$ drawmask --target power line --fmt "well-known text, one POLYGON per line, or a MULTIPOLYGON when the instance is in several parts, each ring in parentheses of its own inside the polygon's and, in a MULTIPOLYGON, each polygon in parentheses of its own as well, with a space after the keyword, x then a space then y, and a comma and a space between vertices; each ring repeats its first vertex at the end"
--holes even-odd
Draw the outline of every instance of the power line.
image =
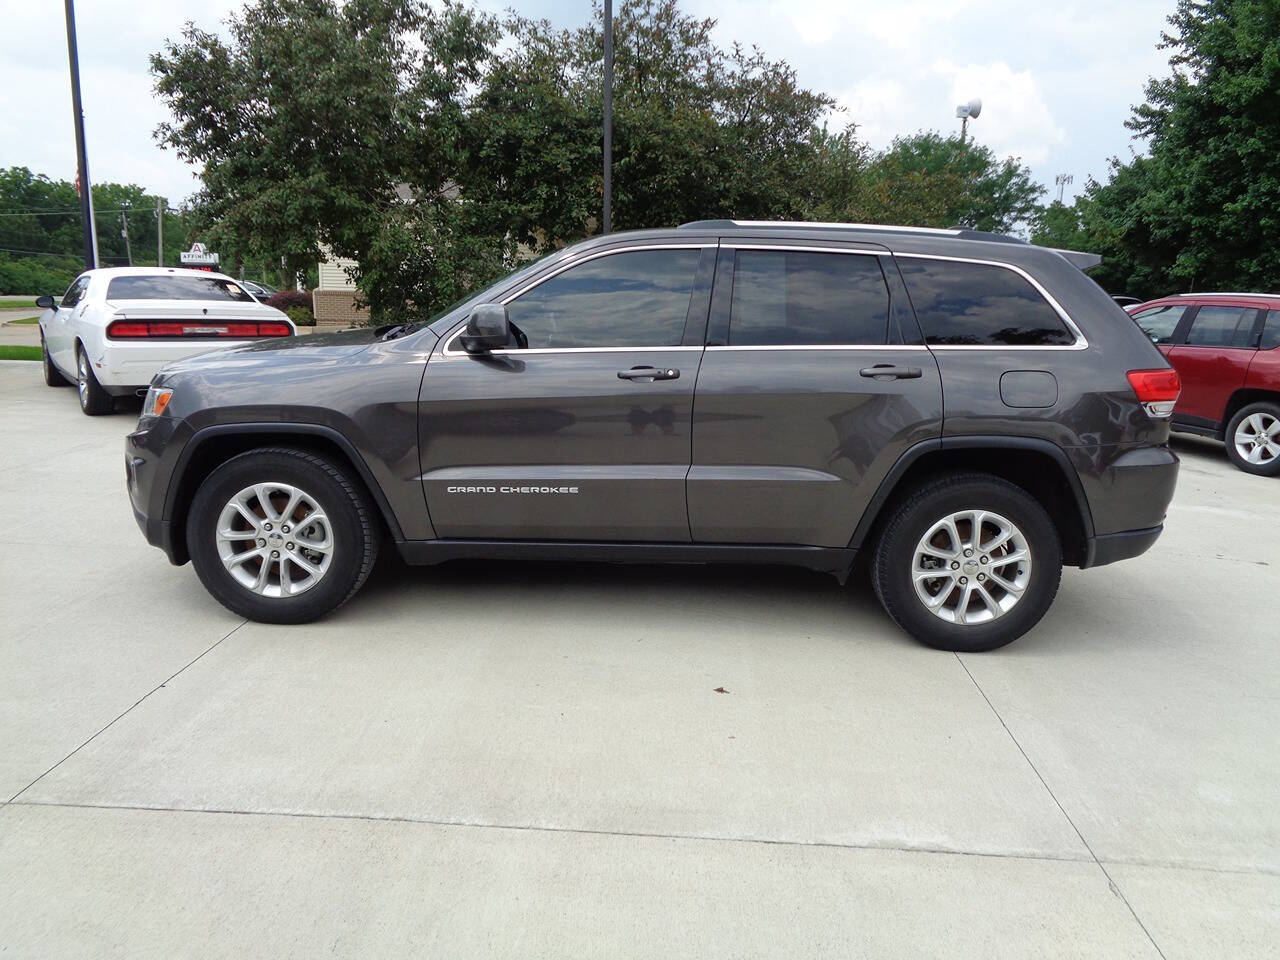
POLYGON ((79 255, 77 252, 65 253, 59 253, 47 251, 40 251, 28 250, 16 248, 0 247, 0 251, 8 253, 17 253, 27 255, 48 256, 52 257, 76 259, 79 255))
MULTIPOLYGON (((27 210, 15 212, 2 212, 0 216, 35 216, 58 215, 78 215, 82 212, 78 210, 27 210)), ((145 212, 151 213, 150 207, 134 207, 114 208, 103 209, 94 207, 97 213, 145 212)), ((166 209, 165 213, 174 213, 172 209, 166 209)))

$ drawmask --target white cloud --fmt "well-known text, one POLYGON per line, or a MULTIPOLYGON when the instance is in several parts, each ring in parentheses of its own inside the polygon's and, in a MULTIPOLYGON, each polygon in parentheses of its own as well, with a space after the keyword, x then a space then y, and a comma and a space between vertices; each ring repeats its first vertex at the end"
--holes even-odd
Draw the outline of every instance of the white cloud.
POLYGON ((947 79, 949 86, 950 104, 957 105, 979 95, 983 103, 980 117, 970 122, 969 128, 976 140, 991 147, 997 154, 1020 157, 1025 164, 1041 165, 1047 162, 1054 147, 1066 141, 1065 130, 1056 123, 1040 89, 1030 70, 1015 71, 1006 63, 999 61, 987 64, 956 65, 947 60, 938 60, 931 66, 932 71, 947 79))

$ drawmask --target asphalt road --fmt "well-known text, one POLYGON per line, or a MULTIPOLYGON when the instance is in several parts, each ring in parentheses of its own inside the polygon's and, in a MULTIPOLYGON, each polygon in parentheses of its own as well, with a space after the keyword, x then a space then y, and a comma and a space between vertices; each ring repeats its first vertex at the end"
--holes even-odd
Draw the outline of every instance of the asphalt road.
POLYGON ((956 656, 917 647, 885 619, 868 588, 794 570, 491 563, 412 569, 384 561, 360 596, 324 623, 292 628, 245 623, 209 599, 189 567, 173 568, 139 536, 123 488, 122 440, 135 415, 83 418, 71 390, 44 388, 37 364, 0 364, 0 773, 0 955, 19 957, 949 957, 1269 957, 1280 942, 1280 544, 1276 481, 1239 474, 1211 442, 1179 441, 1184 469, 1165 535, 1145 558, 1093 571, 1066 571, 1057 604, 1034 632, 998 653, 956 656))

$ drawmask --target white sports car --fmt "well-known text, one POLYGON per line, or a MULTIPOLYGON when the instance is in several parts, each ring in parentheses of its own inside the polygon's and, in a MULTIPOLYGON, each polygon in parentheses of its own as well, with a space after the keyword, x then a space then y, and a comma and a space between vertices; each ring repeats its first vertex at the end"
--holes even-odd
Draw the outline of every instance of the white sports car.
POLYGON ((260 339, 296 335, 296 327, 283 312, 258 302, 238 281, 219 273, 177 268, 98 268, 81 273, 59 302, 49 295, 36 299, 43 312, 40 323, 45 380, 51 387, 76 382, 82 411, 91 416, 113 411, 113 398, 130 395, 145 387, 165 363, 203 352, 260 339))

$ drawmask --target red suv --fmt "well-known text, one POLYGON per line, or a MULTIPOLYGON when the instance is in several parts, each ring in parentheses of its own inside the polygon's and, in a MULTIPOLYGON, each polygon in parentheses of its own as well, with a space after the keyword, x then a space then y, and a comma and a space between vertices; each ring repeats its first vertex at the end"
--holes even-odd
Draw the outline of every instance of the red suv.
POLYGON ((1172 429, 1224 440, 1229 457, 1243 471, 1264 476, 1280 476, 1280 348, 1280 295, 1233 293, 1207 293, 1170 296, 1126 308, 1136 322, 1166 356, 1181 376, 1182 391, 1173 412, 1172 429))

